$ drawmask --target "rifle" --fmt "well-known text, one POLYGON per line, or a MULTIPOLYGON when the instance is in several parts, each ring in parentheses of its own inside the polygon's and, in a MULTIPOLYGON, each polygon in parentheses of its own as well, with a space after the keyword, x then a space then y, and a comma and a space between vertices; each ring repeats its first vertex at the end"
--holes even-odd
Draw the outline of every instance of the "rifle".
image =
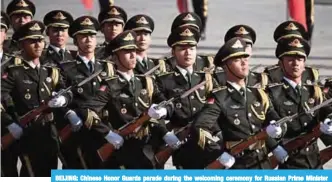
MULTIPOLYGON (((151 118, 146 111, 138 118, 128 123, 117 130, 118 134, 123 137, 127 136, 132 133, 139 127, 142 125, 151 118)), ((188 90, 181 95, 172 98, 166 101, 164 101, 160 103, 155 107, 160 108, 161 108, 169 104, 175 100, 187 97, 187 96, 201 87, 206 83, 206 81, 202 81, 201 83, 188 90)), ((114 146, 109 143, 107 143, 97 150, 97 152, 102 162, 106 161, 111 155, 114 150, 114 146)))
MULTIPOLYGON (((295 151, 301 148, 303 148, 303 146, 307 146, 309 144, 313 141, 317 139, 322 133, 320 130, 320 123, 313 128, 312 132, 306 134, 298 137, 295 139, 285 144, 284 147, 288 153, 295 151)), ((320 151, 324 153, 321 155, 322 161, 325 161, 325 163, 329 160, 331 159, 332 155, 324 152, 322 151, 320 151)), ((274 156, 271 156, 269 160, 270 160, 273 168, 274 168, 278 165, 278 161, 276 160, 274 156)), ((329 148, 325 149, 328 150, 328 149, 329 148)), ((332 150, 331 148, 330 150, 332 150)))
MULTIPOLYGON (((71 133, 72 133, 70 124, 67 124, 64 128, 60 130, 59 135, 59 139, 62 144, 64 142, 70 137, 71 133)), ((157 65, 144 74, 142 75, 145 76, 149 76, 151 74, 160 67, 160 64, 157 65)))
MULTIPOLYGON (((21 127, 25 127, 30 121, 34 119, 49 108, 47 104, 44 104, 48 102, 46 102, 37 108, 30 111, 21 117, 20 116, 19 123, 21 127)), ((70 86, 65 89, 59 91, 56 96, 52 96, 50 99, 50 100, 54 98, 64 94, 71 90, 74 87, 79 87, 83 85, 101 73, 102 70, 100 70, 98 71, 89 77, 77 84, 70 86)), ((1 146, 3 150, 5 149, 12 143, 16 140, 11 134, 12 133, 9 133, 2 137, 1 138, 1 146)))
MULTIPOLYGON (((155 157, 156 162, 160 165, 164 165, 169 158, 173 153, 175 150, 169 146, 167 144, 163 149, 156 154, 155 157)), ((189 124, 181 128, 177 131, 176 130, 175 134, 181 142, 181 146, 184 142, 184 141, 188 135, 190 131, 191 123, 189 123, 189 124)))
MULTIPOLYGON (((248 138, 248 139, 241 142, 237 144, 233 147, 231 148, 230 153, 232 155, 236 155, 243 151, 243 150, 247 148, 251 145, 255 143, 256 143, 257 140, 265 140, 268 136, 266 129, 262 129, 264 130, 260 132, 255 135, 248 138)), ((308 110, 303 113, 296 113, 290 116, 285 116, 287 117, 282 118, 275 123, 278 125, 280 125, 290 121, 290 122, 302 114, 306 114, 313 113, 317 110, 328 105, 332 102, 332 98, 325 101, 320 104, 315 106, 312 108, 308 110)), ((207 169, 213 169, 220 168, 223 166, 218 161, 214 161, 207 166, 207 169)))
POLYGON ((249 70, 254 71, 256 70, 263 65, 261 64, 257 64, 259 65, 256 65, 249 70))

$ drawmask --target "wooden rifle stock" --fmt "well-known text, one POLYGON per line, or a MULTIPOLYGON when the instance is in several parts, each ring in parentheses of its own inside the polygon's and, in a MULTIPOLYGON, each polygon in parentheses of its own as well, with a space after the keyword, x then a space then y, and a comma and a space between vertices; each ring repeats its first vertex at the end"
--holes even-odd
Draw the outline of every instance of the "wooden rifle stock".
MULTIPOLYGON (((143 114, 143 115, 136 120, 125 125, 119 129, 117 133, 121 136, 124 137, 125 137, 134 132, 136 128, 137 128, 144 124, 144 122, 148 121, 150 118, 150 116, 146 113, 143 114)), ((102 162, 106 161, 111 155, 114 150, 115 149, 113 145, 109 143, 107 143, 97 150, 97 152, 102 162)))
POLYGON ((324 165, 326 163, 330 160, 331 160, 332 156, 332 146, 331 146, 327 148, 326 148, 321 151, 320 150, 320 155, 321 163, 324 165))
MULTIPOLYGON (((123 126, 119 129, 118 130, 118 134, 122 136, 123 137, 127 136, 133 132, 134 131, 145 122, 151 119, 151 118, 146 111, 143 115, 136 120, 133 121, 123 126)), ((176 97, 173 97, 167 100, 168 101, 163 101, 156 106, 156 108, 161 108, 173 102, 174 100, 184 98, 186 97, 193 92, 205 85, 206 81, 202 81, 202 82, 196 85, 190 89, 186 91, 182 94, 176 97)), ((112 144, 108 143, 107 143, 97 150, 97 152, 101 160, 104 161, 111 155, 114 149, 114 147, 112 144)))
MULTIPOLYGON (((169 146, 165 146, 165 148, 160 151, 155 155, 155 159, 158 164, 163 165, 165 164, 167 160, 168 160, 175 150, 169 146)), ((188 124, 188 125, 182 128, 178 131, 175 133, 179 140, 183 143, 184 141, 187 137, 189 135, 190 129, 191 124, 188 124)))
MULTIPOLYGON (((39 107, 30 111, 21 117, 19 121, 20 126, 21 126, 25 127, 30 121, 34 119, 43 112, 49 108, 47 104, 44 104, 39 107)), ((11 133, 9 133, 2 137, 1 138, 1 146, 2 150, 4 150, 9 147, 9 145, 13 143, 16 139, 13 137, 11 133)))

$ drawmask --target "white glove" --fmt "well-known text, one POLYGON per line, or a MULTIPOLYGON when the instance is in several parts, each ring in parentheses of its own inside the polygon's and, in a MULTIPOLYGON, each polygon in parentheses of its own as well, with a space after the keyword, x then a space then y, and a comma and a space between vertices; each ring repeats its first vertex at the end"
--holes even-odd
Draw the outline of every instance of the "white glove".
POLYGON ((168 132, 163 136, 163 140, 173 149, 178 149, 180 147, 181 143, 176 135, 172 132, 168 132))
POLYGON ((226 169, 228 169, 232 167, 235 163, 235 158, 233 156, 226 152, 223 152, 221 156, 218 158, 216 159, 224 166, 225 166, 226 169))
POLYGON ((287 151, 282 147, 278 145, 277 148, 275 148, 272 152, 273 154, 280 163, 284 163, 289 157, 287 151))
POLYGON ((157 104, 152 104, 149 109, 148 111, 148 115, 152 118, 154 119, 158 119, 162 118, 162 117, 167 115, 167 111, 166 108, 162 107, 163 108, 156 109, 157 104))
POLYGON ((15 123, 13 123, 8 126, 7 127, 10 133, 12 134, 15 139, 19 139, 22 135, 23 134, 23 130, 20 126, 15 123))
POLYGON ((72 131, 76 132, 77 131, 81 128, 83 124, 81 118, 79 117, 78 116, 73 110, 69 110, 66 114, 66 116, 65 116, 69 121, 70 122, 72 131))
POLYGON ((65 97, 61 95, 61 96, 56 97, 52 99, 48 102, 48 106, 52 108, 55 108, 64 107, 66 103, 66 99, 65 97))
POLYGON ((280 137, 282 133, 282 128, 280 126, 275 124, 275 122, 277 121, 273 120, 269 122, 271 123, 270 124, 266 129, 266 131, 269 136, 273 138, 280 138, 280 137))
POLYGON ((123 137, 112 131, 110 131, 105 137, 106 140, 113 145, 115 149, 118 149, 123 145, 124 141, 123 137))
POLYGON ((328 118, 326 118, 323 123, 322 121, 320 124, 320 131, 325 134, 330 135, 332 136, 332 123, 331 125, 332 120, 328 118))

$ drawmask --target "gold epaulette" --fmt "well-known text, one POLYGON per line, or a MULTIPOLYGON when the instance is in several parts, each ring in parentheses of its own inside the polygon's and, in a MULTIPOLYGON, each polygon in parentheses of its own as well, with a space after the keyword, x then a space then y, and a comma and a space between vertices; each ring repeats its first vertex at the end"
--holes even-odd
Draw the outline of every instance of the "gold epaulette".
POLYGON ((215 93, 219 91, 226 90, 227 88, 227 86, 221 86, 216 88, 215 88, 210 92, 215 93))
POLYGON ((52 67, 52 77, 51 75, 53 82, 53 87, 54 89, 57 85, 59 80, 59 76, 60 72, 59 74, 59 68, 55 67, 52 67))
POLYGON ((159 73, 158 77, 169 75, 175 73, 173 72, 164 72, 160 74, 159 73))

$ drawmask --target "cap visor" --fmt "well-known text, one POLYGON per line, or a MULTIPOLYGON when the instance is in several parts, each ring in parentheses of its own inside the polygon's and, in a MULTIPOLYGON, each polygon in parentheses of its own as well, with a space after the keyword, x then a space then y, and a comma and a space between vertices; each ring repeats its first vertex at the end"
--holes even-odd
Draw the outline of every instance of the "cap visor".
POLYGON ((227 61, 229 59, 233 58, 245 56, 243 57, 247 57, 251 56, 247 53, 245 52, 237 52, 232 54, 231 54, 223 59, 222 58, 222 62, 227 61))
POLYGON ((19 39, 19 41, 30 39, 35 39, 33 40, 42 39, 46 38, 42 35, 28 35, 30 36, 26 36, 19 39))

